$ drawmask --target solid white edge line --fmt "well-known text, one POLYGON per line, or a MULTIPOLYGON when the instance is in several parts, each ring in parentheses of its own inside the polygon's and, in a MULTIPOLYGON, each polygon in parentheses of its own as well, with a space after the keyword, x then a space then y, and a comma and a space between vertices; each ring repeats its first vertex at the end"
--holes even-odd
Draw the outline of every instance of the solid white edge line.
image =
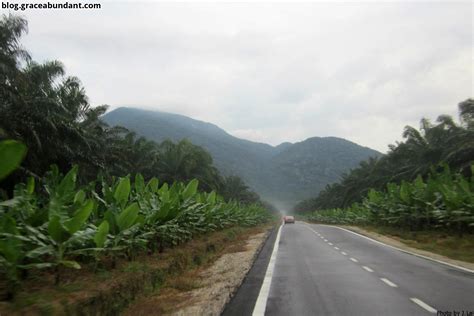
POLYGON ((272 252, 270 259, 260 291, 255 305, 253 311, 252 316, 263 316, 265 313, 266 307, 271 285, 273 273, 276 261, 277 252, 278 252, 280 238, 283 225, 281 225, 278 230, 278 231, 272 252))
POLYGON ((354 262, 358 262, 358 260, 354 258, 351 257, 350 260, 354 262))
POLYGON ((470 268, 466 268, 453 264, 449 263, 426 256, 408 251, 394 246, 389 245, 371 238, 363 235, 344 228, 336 226, 323 224, 316 224, 318 225, 336 228, 353 234, 379 244, 405 253, 425 259, 432 261, 458 269, 466 272, 473 273, 474 273, 474 270, 468 269, 470 268))
POLYGON ((363 268, 364 269, 369 272, 374 272, 372 269, 366 266, 362 266, 363 268))
POLYGON ((437 310, 420 300, 421 299, 415 298, 411 298, 409 299, 418 305, 423 308, 427 311, 434 314, 437 313, 437 310))
POLYGON ((381 280, 388 285, 392 287, 398 287, 396 284, 385 278, 380 278, 380 280, 381 280))

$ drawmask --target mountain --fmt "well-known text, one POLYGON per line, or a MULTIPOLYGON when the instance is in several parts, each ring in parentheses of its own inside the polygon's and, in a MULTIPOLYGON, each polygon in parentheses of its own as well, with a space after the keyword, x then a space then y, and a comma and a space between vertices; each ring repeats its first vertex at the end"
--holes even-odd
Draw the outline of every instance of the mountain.
POLYGON ((107 113, 103 118, 108 124, 123 126, 141 135, 158 142, 168 139, 176 141, 186 138, 195 144, 203 147, 210 152, 218 169, 225 175, 237 175, 243 178, 245 182, 265 199, 282 208, 287 209, 300 200, 314 196, 328 184, 337 181, 342 174, 357 166, 359 162, 373 156, 381 156, 379 152, 337 137, 314 137, 294 144, 286 142, 274 147, 267 144, 249 141, 235 137, 213 124, 197 120, 181 115, 157 111, 152 111, 122 107, 107 113))

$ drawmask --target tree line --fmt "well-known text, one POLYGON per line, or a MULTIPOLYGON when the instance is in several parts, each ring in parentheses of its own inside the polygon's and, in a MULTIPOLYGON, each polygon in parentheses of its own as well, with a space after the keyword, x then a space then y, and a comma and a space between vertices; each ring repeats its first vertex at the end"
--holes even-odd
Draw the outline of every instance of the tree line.
MULTIPOLYGON (((342 209, 338 208, 314 211, 307 217, 313 221, 335 224, 349 224, 387 226, 392 226, 403 229, 408 229, 413 231, 420 230, 442 229, 461 236, 465 233, 474 233, 474 176, 470 178, 464 176, 460 173, 451 171, 449 166, 445 164, 442 171, 437 171, 433 168, 425 180, 420 175, 412 182, 403 181, 399 184, 389 183, 384 191, 370 190, 362 203, 354 203, 349 207, 342 209)), ((474 164, 470 172, 474 174, 474 164)))
POLYGON ((79 166, 78 182, 85 183, 94 180, 98 174, 108 177, 141 173, 146 180, 156 177, 162 181, 170 184, 176 181, 189 181, 197 178, 200 183, 200 188, 208 192, 214 190, 220 193, 228 200, 233 199, 246 203, 251 203, 259 201, 258 195, 250 190, 238 176, 223 177, 214 166, 211 155, 202 148, 184 140, 177 143, 166 141, 159 144, 139 136, 123 127, 107 125, 100 117, 108 110, 108 105, 91 106, 83 86, 77 77, 66 75, 63 64, 59 61, 35 62, 28 51, 21 45, 21 36, 27 32, 27 22, 24 18, 13 15, 4 15, 0 22, 0 139, 11 139, 22 141, 29 149, 21 168, 0 184, 0 192, 5 197, 12 194, 15 183, 32 176, 39 180, 52 164, 57 165, 60 172, 66 173, 75 165, 79 166))
POLYGON ((397 184, 414 181, 418 177, 425 182, 434 173, 443 171, 446 165, 455 173, 459 174, 469 180, 472 175, 471 165, 474 161, 474 99, 468 99, 458 104, 459 122, 455 121, 450 115, 440 115, 434 123, 425 118, 421 120, 419 129, 410 126, 406 126, 403 133, 403 141, 390 146, 387 154, 379 158, 371 158, 366 161, 362 161, 358 167, 343 175, 339 182, 328 185, 317 197, 300 202, 293 208, 297 212, 305 212, 319 210, 346 208, 357 202, 362 202, 371 189, 387 193, 387 183, 397 184))

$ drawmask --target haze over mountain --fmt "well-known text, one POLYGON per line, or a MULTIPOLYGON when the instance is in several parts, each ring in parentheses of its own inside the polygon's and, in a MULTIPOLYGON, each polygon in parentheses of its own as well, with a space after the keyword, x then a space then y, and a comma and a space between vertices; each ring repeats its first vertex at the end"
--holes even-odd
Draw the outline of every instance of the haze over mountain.
POLYGON ((107 113, 103 118, 108 124, 124 126, 140 135, 160 143, 167 139, 178 141, 185 138, 209 151, 213 158, 216 166, 224 175, 238 175, 254 190, 266 200, 283 209, 289 208, 297 202, 314 196, 328 184, 337 181, 342 174, 357 166, 359 162, 373 156, 381 156, 379 152, 343 139, 334 137, 313 137, 294 144, 286 142, 276 146, 246 140, 235 137, 213 124, 197 120, 181 115, 157 111, 153 111, 122 107, 107 113))

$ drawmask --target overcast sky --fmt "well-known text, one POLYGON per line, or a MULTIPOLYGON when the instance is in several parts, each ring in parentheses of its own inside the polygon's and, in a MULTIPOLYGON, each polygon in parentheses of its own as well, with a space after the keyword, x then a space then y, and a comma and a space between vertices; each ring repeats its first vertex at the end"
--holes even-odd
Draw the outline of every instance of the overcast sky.
POLYGON ((473 10, 471 2, 457 3, 449 2, 331 3, 172 3, 99 1, 103 4, 100 10, 25 11, 21 13, 28 18, 30 30, 23 43, 37 61, 57 59, 64 63, 67 73, 81 78, 93 105, 130 106, 179 113, 216 124, 236 136, 275 145, 285 141, 295 142, 314 136, 337 136, 385 152, 388 144, 400 140, 403 127, 408 124, 418 127, 420 117, 436 118, 441 113, 456 115, 458 102, 473 96, 473 10))

